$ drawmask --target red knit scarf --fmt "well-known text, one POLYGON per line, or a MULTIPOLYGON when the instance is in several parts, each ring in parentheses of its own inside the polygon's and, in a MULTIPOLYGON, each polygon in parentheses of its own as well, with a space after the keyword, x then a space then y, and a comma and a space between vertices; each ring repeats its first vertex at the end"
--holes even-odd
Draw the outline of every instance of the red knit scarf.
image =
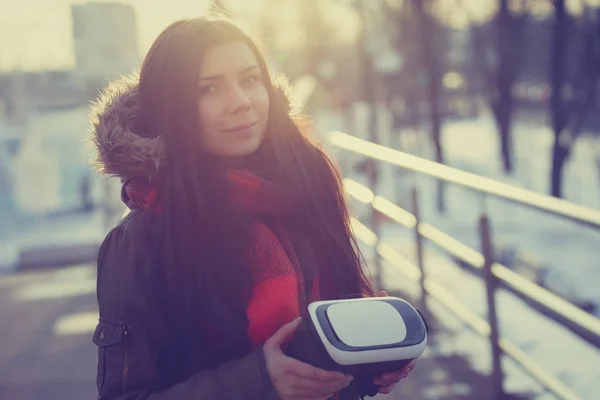
MULTIPOLYGON (((280 190, 278 186, 247 171, 237 170, 230 170, 228 177, 230 193, 235 203, 240 205, 244 210, 256 217, 252 230, 252 250, 249 255, 248 262, 253 274, 253 283, 252 292, 247 311, 249 326, 249 339, 254 348, 271 336, 283 325, 299 316, 301 307, 320 299, 318 278, 314 278, 308 299, 305 295, 305 284, 299 262, 289 237, 281 225, 270 223, 268 227, 259 217, 283 217, 289 212, 293 201, 280 190)), ((149 210, 156 198, 157 192, 144 181, 133 179, 124 184, 124 198, 129 208, 149 210)))

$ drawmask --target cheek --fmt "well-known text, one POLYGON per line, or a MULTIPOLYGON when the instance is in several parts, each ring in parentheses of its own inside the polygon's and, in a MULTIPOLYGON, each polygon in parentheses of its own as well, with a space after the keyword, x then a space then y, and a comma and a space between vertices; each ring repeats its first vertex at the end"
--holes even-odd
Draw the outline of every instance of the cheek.
POLYGON ((209 133, 218 129, 219 124, 221 119, 221 114, 217 106, 216 102, 200 101, 198 105, 198 120, 202 131, 209 133))
POLYGON ((208 151, 214 151, 215 143, 218 143, 219 139, 219 130, 221 118, 217 109, 212 105, 206 102, 200 102, 198 108, 198 136, 197 138, 199 146, 208 151))
POLYGON ((255 109, 259 115, 262 120, 266 121, 268 118, 270 103, 269 94, 266 88, 262 87, 256 94, 253 101, 253 105, 255 109))

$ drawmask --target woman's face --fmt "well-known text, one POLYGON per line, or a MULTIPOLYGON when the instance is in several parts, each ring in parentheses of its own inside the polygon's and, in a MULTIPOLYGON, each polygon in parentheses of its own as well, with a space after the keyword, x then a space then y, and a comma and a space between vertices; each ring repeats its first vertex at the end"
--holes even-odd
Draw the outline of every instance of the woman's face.
POLYGON ((269 95, 257 59, 249 46, 240 41, 236 41, 216 46, 207 51, 200 66, 198 85, 199 94, 198 107, 202 149, 215 155, 227 157, 241 157, 251 154, 257 150, 265 134, 269 111, 269 95))

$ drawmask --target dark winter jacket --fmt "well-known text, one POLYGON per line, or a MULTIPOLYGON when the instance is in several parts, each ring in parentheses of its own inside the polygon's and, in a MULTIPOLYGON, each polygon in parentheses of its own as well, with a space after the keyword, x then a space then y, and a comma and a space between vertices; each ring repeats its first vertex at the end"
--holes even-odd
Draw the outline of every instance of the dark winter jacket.
MULTIPOLYGON (((266 371, 264 355, 261 347, 241 358, 220 365, 215 369, 201 370, 181 382, 182 372, 174 355, 182 350, 171 334, 167 312, 161 302, 161 269, 147 233, 152 231, 142 210, 135 210, 130 212, 118 226, 110 232, 101 247, 98 262, 97 292, 100 317, 93 339, 98 348, 97 386, 100 400, 138 400, 221 399, 258 400, 279 398, 266 371)), ((136 77, 112 85, 93 112, 93 138, 99 153, 100 168, 106 173, 120 177, 147 176, 156 174, 161 161, 162 145, 159 139, 143 138, 137 134, 139 114, 136 77)), ((197 364, 211 364, 210 359, 197 364)))
MULTIPOLYGON (((148 217, 149 209, 130 206, 138 202, 138 191, 130 192, 125 185, 122 196, 126 204, 134 209, 109 233, 101 247, 98 262, 98 285, 97 290, 100 319, 92 340, 98 347, 98 370, 97 383, 100 400, 206 400, 210 399, 267 400, 279 398, 266 370, 264 354, 259 339, 233 356, 221 348, 215 341, 201 339, 206 332, 185 332, 185 345, 179 340, 174 328, 178 321, 178 311, 164 301, 169 298, 165 288, 165 266, 160 263, 154 240, 158 235, 157 228, 148 217)), ((147 179, 158 175, 163 155, 163 144, 160 138, 144 137, 144 124, 139 118, 140 113, 137 89, 137 76, 111 84, 92 112, 93 136, 98 152, 98 166, 104 173, 122 178, 128 182, 147 179)), ((329 249, 316 249, 312 240, 297 223, 287 220, 279 231, 282 236, 276 241, 286 242, 284 258, 273 257, 278 253, 252 250, 254 258, 259 259, 258 254, 270 256, 273 265, 284 265, 283 259, 292 259, 299 277, 298 290, 297 312, 302 312, 310 299, 348 297, 360 290, 340 268, 318 268, 329 249), (314 266, 312 277, 303 266, 314 266)), ((263 304, 282 303, 272 299, 272 293, 286 291, 287 298, 291 292, 280 285, 274 290, 270 290, 263 304)), ((357 399, 357 392, 349 389, 340 394, 342 399, 357 399)), ((268 269, 252 268, 271 279, 280 276, 268 269)), ((273 333, 265 331, 267 324, 258 323, 256 318, 248 319, 261 326, 262 338, 273 333)), ((277 207, 264 203, 271 213, 277 207)), ((290 204, 294 201, 278 201, 277 204, 290 204)), ((278 314, 269 307, 269 316, 278 314)), ((327 266, 336 262, 328 259, 327 266)), ((261 198, 250 195, 260 202, 261 198)))

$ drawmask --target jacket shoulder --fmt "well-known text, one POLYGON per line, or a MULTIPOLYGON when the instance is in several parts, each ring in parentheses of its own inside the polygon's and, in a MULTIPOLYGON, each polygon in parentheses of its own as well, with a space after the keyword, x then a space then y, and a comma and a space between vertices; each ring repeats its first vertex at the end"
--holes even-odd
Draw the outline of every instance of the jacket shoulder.
POLYGON ((132 232, 137 234, 146 232, 149 230, 151 223, 148 217, 148 213, 145 211, 139 210, 135 209, 137 210, 132 210, 122 217, 115 227, 109 232, 108 237, 115 231, 120 232, 132 232))
POLYGON ((110 312, 112 319, 126 319, 128 315, 123 315, 127 309, 127 305, 138 301, 138 297, 145 297, 160 287, 160 273, 156 248, 153 244, 150 228, 150 222, 146 213, 142 211, 132 211, 119 222, 117 226, 110 231, 101 245, 98 257, 97 272, 97 293, 101 316, 105 310, 110 312))
POLYGON ((126 249, 130 251, 136 250, 144 252, 144 249, 148 251, 152 248, 151 243, 151 224, 146 213, 139 210, 132 210, 120 220, 116 226, 110 230, 103 241, 99 251, 99 264, 101 264, 105 256, 109 253, 117 246, 122 251, 126 249))

